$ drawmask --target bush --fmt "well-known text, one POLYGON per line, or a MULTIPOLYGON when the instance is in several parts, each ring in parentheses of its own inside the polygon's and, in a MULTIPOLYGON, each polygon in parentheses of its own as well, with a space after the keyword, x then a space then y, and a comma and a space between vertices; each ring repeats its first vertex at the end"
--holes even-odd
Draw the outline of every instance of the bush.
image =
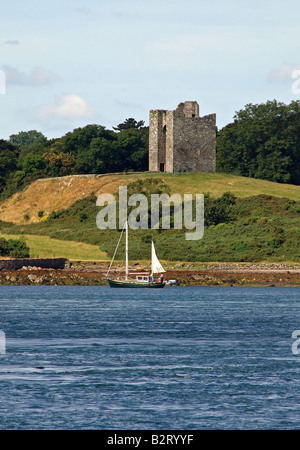
POLYGON ((9 249, 9 244, 7 240, 3 238, 0 238, 0 255, 3 256, 9 256, 10 248, 9 249))
POLYGON ((3 256, 8 256, 12 258, 26 258, 30 256, 30 250, 28 246, 26 244, 24 240, 20 239, 11 239, 7 240, 1 237, 0 242, 0 255, 3 256))
POLYGON ((280 247, 284 242, 284 239, 282 237, 278 236, 271 236, 268 241, 267 245, 270 247, 275 249, 280 247))
POLYGON ((216 199, 212 199, 209 195, 205 194, 205 226, 217 225, 221 223, 227 223, 236 219, 235 214, 232 207, 236 204, 237 197, 236 199, 235 195, 229 192, 226 192, 220 197, 216 199))
POLYGON ((88 219, 88 215, 84 212, 80 212, 79 218, 80 216, 80 222, 83 222, 87 220, 88 219))
POLYGON ((64 210, 55 211, 55 210, 51 212, 48 218, 48 221, 54 220, 59 218, 63 217, 64 213, 64 210))

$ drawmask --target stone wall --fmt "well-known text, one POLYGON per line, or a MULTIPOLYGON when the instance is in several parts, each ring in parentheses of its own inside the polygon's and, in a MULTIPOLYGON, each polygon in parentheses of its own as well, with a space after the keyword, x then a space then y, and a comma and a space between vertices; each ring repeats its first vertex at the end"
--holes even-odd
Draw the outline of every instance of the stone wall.
POLYGON ((175 111, 157 110, 150 111, 149 126, 149 171, 156 172, 215 172, 216 168, 216 115, 214 114, 202 117, 199 116, 199 107, 198 102, 188 102, 180 103, 175 111))
POLYGON ((6 259, 0 260, 0 270, 19 270, 25 267, 36 267, 44 269, 63 269, 69 266, 69 260, 64 258, 39 259, 29 258, 22 258, 18 259, 6 259))
POLYGON ((167 111, 163 110, 156 110, 150 112, 150 122, 149 126, 152 131, 151 140, 149 140, 149 171, 157 172, 157 167, 159 168, 161 162, 166 160, 166 119, 167 111))

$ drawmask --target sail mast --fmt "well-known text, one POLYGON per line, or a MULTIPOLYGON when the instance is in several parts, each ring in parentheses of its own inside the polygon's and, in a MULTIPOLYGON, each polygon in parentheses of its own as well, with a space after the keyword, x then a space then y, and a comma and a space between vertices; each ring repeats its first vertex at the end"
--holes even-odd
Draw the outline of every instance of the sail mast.
POLYGON ((125 280, 128 280, 128 223, 126 220, 126 226, 125 224, 126 232, 126 244, 125 255, 126 267, 125 280))
POLYGON ((151 278, 153 281, 153 273, 154 259, 153 261, 154 257, 154 244, 152 240, 151 247, 151 278))
POLYGON ((111 268, 116 255, 117 251, 119 247, 120 242, 125 228, 125 226, 124 226, 120 235, 120 236, 117 246, 116 246, 114 254, 109 267, 107 272, 106 277, 107 278, 111 268))

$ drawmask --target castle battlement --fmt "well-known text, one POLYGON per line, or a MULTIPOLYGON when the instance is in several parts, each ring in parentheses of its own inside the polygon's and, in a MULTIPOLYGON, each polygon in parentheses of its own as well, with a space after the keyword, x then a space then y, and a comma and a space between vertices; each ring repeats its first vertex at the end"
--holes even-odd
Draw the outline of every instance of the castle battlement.
POLYGON ((149 171, 154 172, 215 172, 216 168, 216 115, 212 114, 202 117, 199 114, 199 106, 197 102, 193 101, 187 101, 179 104, 175 110, 151 110, 149 120, 149 171))

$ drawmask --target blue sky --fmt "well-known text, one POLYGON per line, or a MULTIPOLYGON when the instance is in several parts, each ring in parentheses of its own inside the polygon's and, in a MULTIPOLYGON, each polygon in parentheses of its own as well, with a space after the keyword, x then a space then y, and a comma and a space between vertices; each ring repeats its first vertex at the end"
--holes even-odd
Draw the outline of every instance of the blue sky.
POLYGON ((34 129, 42 132, 49 138, 60 137, 75 128, 95 123, 111 128, 130 117, 148 122, 149 109, 175 109, 181 101, 198 100, 201 115, 217 113, 217 126, 221 128, 233 120, 234 113, 249 103, 259 103, 275 99, 287 103, 300 97, 293 89, 292 72, 300 68, 300 3, 295 0, 250 0, 150 0, 54 0, 50 2, 33 0, 12 0, 1 5, 0 16, 0 75, 5 76, 5 90, 0 76, 0 139, 8 139, 11 134, 34 129))

